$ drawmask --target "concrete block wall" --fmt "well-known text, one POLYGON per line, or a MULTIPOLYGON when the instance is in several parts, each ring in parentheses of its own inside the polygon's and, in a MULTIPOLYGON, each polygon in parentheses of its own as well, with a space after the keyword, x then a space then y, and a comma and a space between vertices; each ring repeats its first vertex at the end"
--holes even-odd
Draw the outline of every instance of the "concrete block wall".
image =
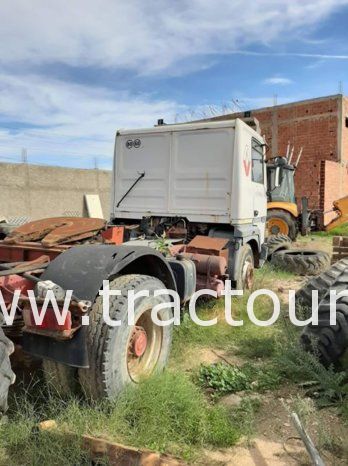
POLYGON ((8 217, 21 216, 37 219, 55 216, 76 215, 82 216, 86 215, 86 209, 84 203, 84 194, 99 194, 105 218, 109 218, 110 208, 111 171, 103 170, 93 170, 43 166, 26 164, 18 164, 0 163, 0 216, 8 217))

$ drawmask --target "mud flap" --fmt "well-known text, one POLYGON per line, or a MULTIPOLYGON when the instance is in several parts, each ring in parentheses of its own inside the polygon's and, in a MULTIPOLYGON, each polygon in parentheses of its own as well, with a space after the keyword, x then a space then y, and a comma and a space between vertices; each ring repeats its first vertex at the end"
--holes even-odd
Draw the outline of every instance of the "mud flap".
POLYGON ((79 330, 78 330, 73 338, 69 340, 56 340, 52 338, 41 335, 23 332, 23 349, 30 354, 40 358, 53 360, 69 366, 81 368, 88 368, 89 366, 88 355, 86 345, 86 333, 87 327, 83 327, 79 330))

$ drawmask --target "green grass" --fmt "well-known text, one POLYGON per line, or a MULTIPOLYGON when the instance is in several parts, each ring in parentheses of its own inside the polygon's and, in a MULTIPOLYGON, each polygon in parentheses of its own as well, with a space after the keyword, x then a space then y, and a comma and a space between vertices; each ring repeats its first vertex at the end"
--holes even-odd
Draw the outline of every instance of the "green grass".
POLYGON ((36 398, 28 399, 27 392, 18 394, 15 399, 7 421, 0 424, 0 464, 25 465, 41 465, 45 464, 56 465, 77 465, 88 464, 86 455, 81 448, 79 437, 83 433, 100 436, 129 445, 147 448, 162 452, 177 454, 188 460, 196 459, 202 447, 229 447, 237 441, 241 434, 239 427, 232 422, 231 414, 224 407, 210 404, 201 390, 185 374, 168 372, 151 378, 134 388, 129 389, 114 403, 104 403, 89 405, 73 398, 65 401, 47 393, 36 398), (39 421, 52 418, 57 421, 59 432, 39 431, 37 425, 39 421), (66 431, 76 433, 77 437, 72 440, 64 435, 66 431), (7 457, 11 458, 10 464, 7 457))
POLYGON ((268 364, 258 365, 246 364, 240 367, 226 364, 227 363, 219 363, 208 365, 202 365, 199 370, 197 378, 199 384, 205 389, 212 390, 213 399, 226 394, 244 391, 249 392, 262 392, 273 389, 278 388, 281 382, 282 378, 279 372, 275 368, 268 364))
POLYGON ((318 232, 311 233, 315 236, 348 236, 348 223, 346 223, 342 225, 331 230, 327 232, 324 231, 318 232))
MULTIPOLYGON (((188 314, 184 314, 182 324, 175 328, 173 346, 169 370, 146 381, 137 387, 126 391, 116 403, 102 403, 90 405, 76 398, 62 400, 53 395, 39 384, 27 389, 17 388, 17 394, 11 399, 7 422, 0 423, 0 465, 85 465, 89 464, 86 454, 81 448, 79 436, 84 433, 100 436, 129 445, 147 448, 180 456, 190 462, 196 462, 202 456, 202 448, 219 448, 231 446, 242 436, 252 437, 255 433, 255 419, 259 402, 246 397, 238 408, 226 409, 216 402, 222 395, 242 391, 247 394, 275 390, 283 384, 295 386, 308 381, 315 382, 316 402, 320 404, 335 403, 341 411, 343 420, 348 424, 347 383, 346 374, 322 367, 313 356, 303 352, 298 343, 298 331, 283 317, 272 327, 257 327, 249 321, 246 310, 247 296, 232 299, 233 318, 245 320, 242 327, 231 327, 224 320, 224 300, 202 302, 198 311, 199 318, 207 320, 218 316, 218 324, 210 327, 200 327, 192 322, 188 314), (202 366, 196 355, 205 349, 218 351, 229 359, 235 358, 236 364, 217 363, 212 365, 206 362, 202 366), (37 423, 46 419, 56 419, 61 434, 37 431, 37 423), (68 440, 63 433, 67 431, 77 433, 76 437, 68 440)), ((263 269, 257 271, 255 289, 264 288, 277 289, 278 282, 292 280, 294 275, 276 269, 267 263, 263 269)), ((266 320, 272 313, 272 303, 267 297, 260 297, 255 302, 255 314, 260 319, 266 320)))
MULTIPOLYGON (((276 340, 279 333, 279 324, 268 327, 259 327, 250 322, 247 312, 247 301, 249 294, 247 294, 241 298, 234 298, 232 301, 232 315, 235 320, 243 319, 243 326, 232 326, 228 324, 225 319, 224 301, 220 300, 216 302, 212 302, 208 307, 204 306, 198 309, 197 313, 200 318, 204 320, 209 320, 217 317, 218 321, 216 325, 207 327, 197 326, 186 312, 183 317, 181 325, 175 328, 174 335, 174 341, 172 353, 173 365, 185 359, 187 353, 191 350, 202 348, 212 348, 239 355, 250 359, 270 357, 274 352, 276 340)), ((254 312, 256 317, 261 320, 266 320, 271 316, 273 307, 270 298, 261 295, 254 303, 254 312)), ((272 270, 272 273, 276 275, 276 271, 272 270)))

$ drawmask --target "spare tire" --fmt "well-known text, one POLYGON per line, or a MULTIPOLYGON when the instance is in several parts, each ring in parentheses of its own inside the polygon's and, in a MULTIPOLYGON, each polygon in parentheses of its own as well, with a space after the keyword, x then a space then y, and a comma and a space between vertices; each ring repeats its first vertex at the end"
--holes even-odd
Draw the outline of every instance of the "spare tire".
POLYGON ((274 265, 290 272, 302 275, 318 275, 325 270, 329 268, 330 264, 330 256, 328 253, 321 251, 294 249, 290 249, 274 253, 271 260, 274 265))
POLYGON ((8 405, 7 404, 9 387, 14 383, 16 377, 14 373, 11 368, 10 357, 14 350, 14 346, 11 340, 8 339, 5 335, 2 328, 0 326, 0 412, 4 413, 7 409, 8 405))
POLYGON ((311 308, 312 304, 312 290, 318 290, 318 295, 319 303, 329 295, 331 289, 335 289, 338 292, 348 289, 348 257, 337 262, 318 276, 312 278, 305 283, 303 287, 296 292, 296 310, 302 309, 311 308))
POLYGON ((270 260, 273 253, 277 251, 279 251, 286 250, 291 248, 291 239, 286 235, 282 234, 278 234, 276 235, 272 235, 267 238, 266 242, 268 250, 267 253, 267 258, 270 260))

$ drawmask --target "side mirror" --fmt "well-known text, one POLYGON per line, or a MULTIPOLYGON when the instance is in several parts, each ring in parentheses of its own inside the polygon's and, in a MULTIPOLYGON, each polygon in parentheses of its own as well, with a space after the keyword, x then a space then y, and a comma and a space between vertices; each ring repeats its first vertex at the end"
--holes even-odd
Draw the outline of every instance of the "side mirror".
POLYGON ((282 180, 283 176, 283 168, 278 166, 275 170, 274 187, 277 188, 281 185, 282 180))

